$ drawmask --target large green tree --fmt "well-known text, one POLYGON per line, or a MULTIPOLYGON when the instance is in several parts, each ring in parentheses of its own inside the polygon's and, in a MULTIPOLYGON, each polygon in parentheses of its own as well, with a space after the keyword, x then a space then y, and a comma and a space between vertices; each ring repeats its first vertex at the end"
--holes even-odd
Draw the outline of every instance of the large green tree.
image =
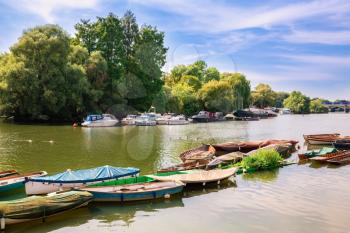
POLYGON ((271 88, 268 84, 258 84, 255 88, 255 89, 252 93, 252 104, 260 108, 269 107, 274 106, 276 99, 276 94, 271 88))
POLYGON ((233 98, 233 108, 236 109, 240 109, 244 108, 249 107, 251 98, 251 92, 250 81, 248 81, 244 75, 240 73, 223 73, 221 76, 221 80, 228 81, 232 88, 234 100, 233 98))
POLYGON ((293 91, 289 96, 288 98, 284 100, 284 107, 288 108, 294 113, 298 114, 302 114, 309 113, 310 111, 310 99, 298 91, 293 91))
POLYGON ((316 99, 311 100, 310 103, 310 112, 313 113, 326 113, 328 112, 328 108, 323 105, 323 100, 321 99, 316 98, 316 99))
POLYGON ((276 92, 275 105, 276 108, 281 108, 285 107, 283 105, 284 100, 289 97, 289 93, 285 92, 276 92))
MULTIPOLYGON (((165 63, 167 48, 164 47, 164 33, 160 32, 154 27, 146 25, 141 27, 137 24, 135 16, 131 11, 127 11, 121 19, 111 13, 105 17, 98 17, 97 22, 83 21, 75 26, 77 31, 75 41, 86 47, 90 53, 99 52, 107 64, 107 75, 103 75, 103 95, 99 104, 102 111, 105 111, 114 105, 127 105, 132 108, 141 111, 147 110, 162 88, 163 82, 161 78, 162 74, 161 69, 165 63), (94 35, 92 39, 90 33, 94 35)), ((118 109, 127 109, 125 107, 118 109)))
POLYGON ((202 102, 205 108, 210 111, 217 111, 228 112, 232 111, 233 107, 233 102, 234 98, 231 84, 229 82, 225 81, 219 81, 213 80, 203 85, 198 94, 199 98, 202 102))
POLYGON ((11 47, 10 52, 6 57, 2 59, 2 66, 0 72, 0 77, 5 87, 2 91, 1 104, 4 112, 8 115, 14 116, 18 119, 25 120, 66 120, 74 118, 85 112, 84 97, 88 97, 89 85, 85 77, 84 68, 81 63, 84 58, 80 57, 76 51, 78 48, 71 47, 69 35, 57 25, 46 25, 33 28, 25 31, 16 44, 11 47))

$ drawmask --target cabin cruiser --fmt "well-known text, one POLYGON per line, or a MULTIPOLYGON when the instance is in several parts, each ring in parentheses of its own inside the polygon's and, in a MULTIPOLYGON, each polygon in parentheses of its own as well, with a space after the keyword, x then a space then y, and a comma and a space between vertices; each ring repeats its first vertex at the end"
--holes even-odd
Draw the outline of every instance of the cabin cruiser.
POLYGON ((172 116, 171 114, 163 114, 165 115, 156 118, 156 123, 159 125, 167 125, 169 124, 169 120, 173 117, 172 116))
POLYGON ((84 121, 81 125, 85 127, 109 127, 114 126, 119 122, 114 115, 110 114, 104 114, 100 115, 88 115, 84 121))
POLYGON ((286 108, 285 108, 281 110, 281 114, 284 115, 288 115, 292 113, 290 109, 286 108))
POLYGON ((187 118, 183 115, 177 115, 179 116, 174 116, 169 119, 168 124, 169 125, 183 125, 191 123, 185 119, 187 118))
POLYGON ((150 113, 146 113, 136 118, 135 123, 136 126, 155 126, 157 124, 156 119, 158 114, 150 113))
POLYGON ((223 113, 221 112, 213 112, 201 111, 196 115, 192 116, 193 123, 194 122, 202 123, 205 122, 212 122, 217 121, 224 120, 223 113))
POLYGON ((127 117, 123 118, 121 122, 123 126, 124 125, 135 125, 135 122, 137 118, 137 115, 127 115, 127 117))

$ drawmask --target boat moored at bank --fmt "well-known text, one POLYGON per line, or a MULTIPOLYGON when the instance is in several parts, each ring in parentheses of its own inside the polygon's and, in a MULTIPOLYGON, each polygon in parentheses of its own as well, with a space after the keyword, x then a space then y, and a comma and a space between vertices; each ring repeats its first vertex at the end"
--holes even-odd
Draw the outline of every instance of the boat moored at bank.
POLYGON ((129 176, 134 176, 139 173, 139 169, 130 167, 126 168, 107 166, 105 166, 88 169, 72 171, 69 169, 66 171, 55 175, 43 177, 33 178, 28 178, 25 184, 25 188, 27 195, 44 194, 55 192, 67 189, 76 188, 86 185, 93 184, 97 182, 111 180, 129 176))
POLYGON ((66 212, 73 209, 81 207, 88 204, 93 198, 93 195, 88 192, 76 191, 67 191, 69 192, 56 193, 52 193, 48 195, 44 196, 34 196, 8 201, 0 201, 0 212, 1 230, 4 230, 6 225, 20 223, 40 219, 44 219, 51 216, 66 212))
POLYGON ((100 115, 88 115, 87 117, 81 125, 84 127, 111 127, 117 125, 119 122, 114 115, 110 114, 104 114, 100 115))
POLYGON ((127 202, 134 201, 149 200, 163 198, 168 198, 172 195, 182 192, 185 185, 181 182, 177 181, 154 181, 150 182, 145 182, 141 183, 137 182, 129 184, 123 185, 113 185, 113 182, 106 182, 100 183, 81 189, 81 190, 89 192, 94 196, 94 201, 103 202, 127 202))

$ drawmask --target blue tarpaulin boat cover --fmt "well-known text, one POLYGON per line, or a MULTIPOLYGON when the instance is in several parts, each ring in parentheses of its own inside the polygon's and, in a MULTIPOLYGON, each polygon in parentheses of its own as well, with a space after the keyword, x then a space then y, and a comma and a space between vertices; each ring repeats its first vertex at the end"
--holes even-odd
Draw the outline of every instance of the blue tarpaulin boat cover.
POLYGON ((83 183, 99 181, 114 179, 121 177, 135 175, 139 173, 139 169, 131 167, 126 168, 114 167, 106 165, 106 166, 88 169, 72 171, 70 170, 65 171, 65 172, 50 176, 31 178, 27 181, 37 182, 54 183, 83 183))

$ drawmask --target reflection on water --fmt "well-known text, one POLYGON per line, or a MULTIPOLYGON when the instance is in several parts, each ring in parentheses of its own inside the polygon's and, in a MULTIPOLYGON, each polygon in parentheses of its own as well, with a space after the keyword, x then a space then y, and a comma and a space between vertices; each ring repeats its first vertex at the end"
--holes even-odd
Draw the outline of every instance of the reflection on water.
POLYGON ((277 179, 278 173, 279 173, 279 169, 272 169, 274 170, 263 171, 252 173, 246 173, 242 174, 242 179, 247 181, 262 182, 271 182, 277 179))
MULTIPOLYGON (((234 232, 254 233, 259 232, 323 233, 330 232, 348 232, 350 225, 348 220, 350 192, 350 166, 342 166, 324 165, 320 163, 305 163, 259 173, 238 175, 235 182, 205 187, 200 186, 194 189, 186 189, 183 196, 174 197, 167 201, 146 202, 123 205, 114 203, 104 204, 96 204, 48 219, 46 223, 27 223, 10 227, 8 232, 127 232, 133 233, 149 231, 153 233, 234 232)), ((343 122, 349 121, 350 115, 344 114, 285 116, 253 122, 226 122, 203 124, 193 124, 181 126, 127 127, 103 128, 99 129, 73 128, 69 126, 48 126, 0 124, 0 169, 16 169, 22 172, 45 170, 51 173, 60 172, 68 168, 74 169, 94 167, 109 164, 115 166, 128 166, 139 167, 143 174, 151 173, 159 168, 176 164, 180 161, 178 155, 185 150, 195 147, 203 143, 218 143, 228 141, 237 141, 271 139, 291 139, 300 140, 303 152, 307 149, 303 144, 302 134, 338 132, 344 135, 350 135, 350 128, 344 127, 343 122)), ((298 157, 296 152, 290 159, 294 160, 298 157)))

